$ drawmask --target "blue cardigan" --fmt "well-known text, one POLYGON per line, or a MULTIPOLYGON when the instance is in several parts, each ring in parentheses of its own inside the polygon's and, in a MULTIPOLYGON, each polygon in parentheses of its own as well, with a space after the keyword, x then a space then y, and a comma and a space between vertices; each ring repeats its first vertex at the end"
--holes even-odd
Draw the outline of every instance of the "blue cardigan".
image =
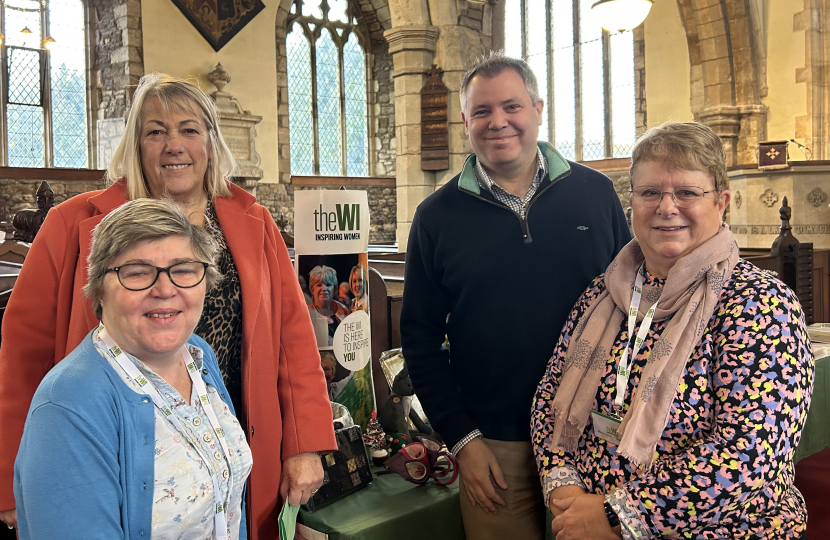
MULTIPOLYGON (((30 408, 15 465, 14 486, 20 540, 93 540, 150 540, 154 478, 155 408, 150 398, 129 388, 93 345, 90 332, 80 345, 46 375, 36 391, 30 408)), ((233 410, 213 351, 203 339, 193 334, 187 342, 203 350, 203 380, 216 388, 224 402, 233 410)), ((244 506, 240 537, 245 538, 244 506)))

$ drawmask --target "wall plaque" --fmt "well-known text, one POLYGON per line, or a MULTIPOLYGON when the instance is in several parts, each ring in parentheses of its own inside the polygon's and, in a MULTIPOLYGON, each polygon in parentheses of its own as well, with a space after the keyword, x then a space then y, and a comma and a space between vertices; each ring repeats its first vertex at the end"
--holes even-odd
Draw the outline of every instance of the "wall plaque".
POLYGON ((173 4, 177 6, 182 13, 212 47, 218 51, 252 20, 265 6, 261 0, 173 0, 173 4))
POLYGON ((258 182, 263 176, 263 172, 260 168, 261 159, 256 150, 255 142, 256 136, 256 125, 262 120, 261 116, 252 115, 250 111, 244 110, 236 98, 224 91, 224 87, 231 81, 230 75, 222 68, 221 64, 217 64, 216 68, 211 72, 207 74, 207 79, 217 87, 218 91, 210 94, 216 104, 219 115, 219 127, 224 138, 236 161, 237 166, 230 180, 254 194, 258 182))
POLYGON ((443 83, 441 79, 443 71, 434 65, 427 72, 430 78, 420 92, 421 96, 421 169, 425 171, 432 171, 445 170, 449 168, 448 125, 448 89, 443 83))

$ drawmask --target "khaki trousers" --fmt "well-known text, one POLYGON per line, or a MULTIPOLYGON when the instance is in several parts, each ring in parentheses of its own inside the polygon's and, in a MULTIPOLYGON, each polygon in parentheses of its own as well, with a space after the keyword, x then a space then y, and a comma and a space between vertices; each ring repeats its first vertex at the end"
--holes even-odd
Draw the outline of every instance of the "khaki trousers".
POLYGON ((460 487, 460 502, 463 522, 467 540, 543 540, 545 528, 545 510, 540 482, 532 449, 531 442, 500 441, 484 438, 483 440, 495 455, 509 489, 503 490, 494 484, 495 491, 506 502, 506 508, 495 504, 498 514, 485 513, 479 506, 472 507, 461 479, 460 487))

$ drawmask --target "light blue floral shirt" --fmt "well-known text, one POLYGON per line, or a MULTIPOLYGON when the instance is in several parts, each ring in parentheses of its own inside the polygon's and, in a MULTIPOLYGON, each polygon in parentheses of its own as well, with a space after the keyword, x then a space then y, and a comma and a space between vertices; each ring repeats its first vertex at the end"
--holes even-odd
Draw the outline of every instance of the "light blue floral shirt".
MULTIPOLYGON (((214 524, 214 502, 213 485, 209 472, 193 445, 197 444, 204 455, 215 461, 220 475, 220 493, 223 500, 227 500, 229 489, 228 524, 231 539, 238 539, 241 519, 242 492, 252 467, 252 455, 241 426, 213 386, 207 386, 209 400, 224 432, 230 452, 230 469, 194 387, 188 404, 175 389, 137 358, 126 354, 143 375, 153 382, 164 400, 187 432, 183 435, 162 412, 155 408, 155 438, 154 489, 152 517, 152 540, 198 540, 215 539, 214 524)), ((97 340, 97 329, 92 337, 97 349, 130 388, 139 393, 143 393, 116 361, 107 354, 105 345, 97 340)), ((198 369, 202 369, 203 357, 201 348, 187 344, 198 369)))

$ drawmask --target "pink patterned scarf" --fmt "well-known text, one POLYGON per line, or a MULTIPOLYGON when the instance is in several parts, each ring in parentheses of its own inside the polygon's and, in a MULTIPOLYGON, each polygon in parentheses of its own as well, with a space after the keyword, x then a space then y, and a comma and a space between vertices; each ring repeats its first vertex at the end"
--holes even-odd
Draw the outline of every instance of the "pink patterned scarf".
MULTIPOLYGON (((676 262, 669 272, 662 289, 648 285, 643 286, 642 303, 637 319, 641 322, 649 305, 659 296, 654 321, 670 320, 653 347, 634 395, 627 397, 632 402, 621 424, 622 438, 617 451, 637 466, 649 466, 653 460, 656 447, 668 422, 671 406, 686 365, 716 307, 723 284, 730 276, 739 258, 739 251, 730 229, 723 225, 716 235, 676 262)), ((606 290, 595 299, 578 322, 572 333, 561 380, 553 404, 555 417, 552 444, 570 449, 575 448, 588 420, 610 352, 630 305, 635 277, 644 259, 638 240, 634 239, 622 249, 608 267, 604 276, 606 290)))

